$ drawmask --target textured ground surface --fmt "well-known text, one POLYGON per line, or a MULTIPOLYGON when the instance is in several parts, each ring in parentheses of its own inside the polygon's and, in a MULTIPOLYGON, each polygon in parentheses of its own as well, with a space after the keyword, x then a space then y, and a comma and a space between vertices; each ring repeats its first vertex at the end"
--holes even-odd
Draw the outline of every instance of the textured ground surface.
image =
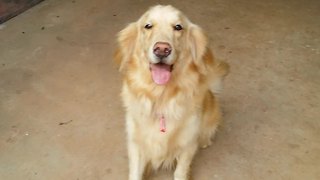
POLYGON ((42 1, 43 0, 0 0, 0 23, 2 23, 6 21, 11 18, 12 18, 28 9, 42 1))
MULTIPOLYGON (((128 170, 127 163, 123 111, 119 100, 120 80, 119 74, 112 64, 112 53, 114 49, 115 34, 128 23, 135 20, 150 6, 159 3, 155 1, 57 0, 47 0, 37 6, 1 25, 0 32, 0 179, 24 180, 98 180, 102 179, 119 180, 126 179, 128 170)), ((194 180, 211 180, 215 179, 232 180, 270 180, 313 180, 320 179, 320 59, 320 1, 286 0, 259 1, 255 0, 207 0, 201 1, 186 0, 178 2, 161 1, 162 4, 173 4, 206 30, 211 40, 213 50, 218 58, 226 59, 233 68, 225 83, 225 90, 221 97, 224 114, 224 124, 220 129, 212 146, 199 152, 194 161, 193 170, 194 180)), ((172 172, 163 171, 153 177, 158 180, 172 178, 172 172)))

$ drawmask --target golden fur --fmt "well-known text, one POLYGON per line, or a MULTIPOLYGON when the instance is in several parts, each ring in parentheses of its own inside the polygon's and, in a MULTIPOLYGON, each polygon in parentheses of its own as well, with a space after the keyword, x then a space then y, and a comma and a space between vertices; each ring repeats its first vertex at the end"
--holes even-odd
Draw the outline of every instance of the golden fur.
POLYGON ((179 11, 171 6, 162 6, 158 5, 149 9, 138 21, 130 24, 118 34, 118 47, 115 53, 115 59, 123 76, 122 98, 126 112, 126 124, 128 136, 129 174, 129 180, 142 180, 147 165, 155 169, 162 167, 171 167, 175 164, 174 180, 185 180, 189 178, 189 170, 193 157, 199 146, 206 147, 211 144, 211 138, 214 134, 221 117, 217 99, 215 94, 219 91, 221 80, 227 75, 229 67, 226 63, 216 62, 208 46, 207 39, 200 27, 192 23, 179 11), (158 85, 153 82, 149 67, 153 57, 148 51, 157 41, 168 42, 172 47, 172 53, 168 58, 173 66, 170 81, 164 85, 158 85), (166 125, 166 132, 159 132, 159 120, 162 115, 165 119, 166 125), (177 32, 171 27, 178 23, 183 25, 183 30, 177 32), (149 29, 144 28, 146 23, 152 23, 153 27, 149 29))

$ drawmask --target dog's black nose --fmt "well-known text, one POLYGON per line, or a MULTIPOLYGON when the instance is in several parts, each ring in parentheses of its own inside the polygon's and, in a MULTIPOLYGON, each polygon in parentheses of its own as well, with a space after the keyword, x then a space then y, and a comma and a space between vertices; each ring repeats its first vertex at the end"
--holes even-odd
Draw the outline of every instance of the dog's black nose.
POLYGON ((161 59, 166 57, 170 55, 172 49, 169 43, 163 42, 158 42, 154 45, 153 50, 153 52, 157 57, 161 59))

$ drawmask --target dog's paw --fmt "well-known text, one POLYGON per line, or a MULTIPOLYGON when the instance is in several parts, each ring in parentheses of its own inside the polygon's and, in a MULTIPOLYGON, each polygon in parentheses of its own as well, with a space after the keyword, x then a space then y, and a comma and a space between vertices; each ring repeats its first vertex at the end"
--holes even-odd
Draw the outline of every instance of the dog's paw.
POLYGON ((204 149, 212 145, 212 143, 211 139, 209 139, 200 143, 200 147, 204 149))
POLYGON ((174 177, 174 180, 192 180, 187 176, 183 176, 181 177, 174 177))
POLYGON ((200 136, 199 140, 199 144, 201 148, 206 148, 212 145, 212 139, 214 139, 216 130, 215 129, 217 128, 214 128, 214 130, 208 133, 204 133, 200 136))

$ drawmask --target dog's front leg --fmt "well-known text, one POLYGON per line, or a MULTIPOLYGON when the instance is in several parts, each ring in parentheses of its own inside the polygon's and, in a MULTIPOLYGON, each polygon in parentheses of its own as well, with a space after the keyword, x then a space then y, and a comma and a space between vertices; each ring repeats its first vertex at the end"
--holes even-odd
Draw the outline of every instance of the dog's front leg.
POLYGON ((137 143, 136 134, 136 130, 135 132, 136 126, 135 121, 129 113, 127 113, 126 116, 126 120, 128 144, 128 148, 129 168, 129 180, 142 180, 143 178, 144 171, 146 164, 146 159, 144 155, 143 150, 137 143))
POLYGON ((192 161, 193 157, 195 154, 197 150, 197 145, 191 145, 184 149, 184 150, 179 156, 177 159, 177 164, 176 169, 174 173, 174 180, 188 180, 189 178, 190 168, 192 161))
POLYGON ((146 164, 146 161, 140 148, 133 142, 129 142, 128 147, 129 165, 129 180, 141 180, 143 179, 143 175, 146 164))

